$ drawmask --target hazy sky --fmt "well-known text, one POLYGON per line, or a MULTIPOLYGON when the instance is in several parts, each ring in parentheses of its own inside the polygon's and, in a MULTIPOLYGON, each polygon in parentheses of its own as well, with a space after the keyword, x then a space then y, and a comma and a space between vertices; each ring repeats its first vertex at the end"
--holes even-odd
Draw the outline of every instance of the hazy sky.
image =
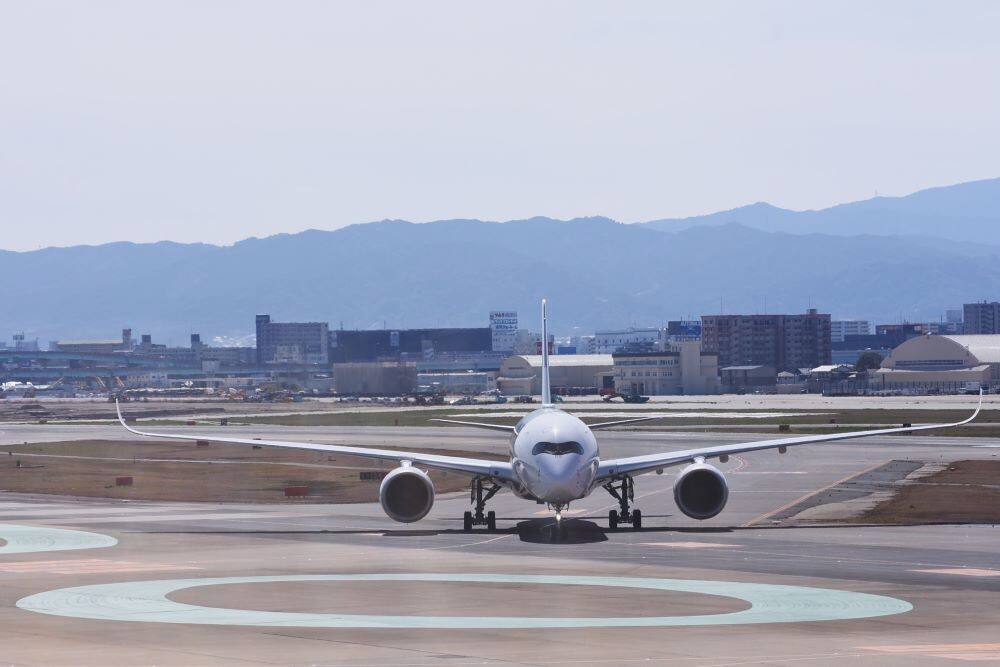
POLYGON ((336 2, 0 0, 0 248, 23 250, 52 245, 164 239, 229 243, 242 238, 391 218, 420 221, 456 217, 495 219, 600 215, 632 221, 706 213, 763 200, 788 208, 817 208, 879 194, 902 195, 925 187, 1000 176, 1000 2, 537 2, 336 2))

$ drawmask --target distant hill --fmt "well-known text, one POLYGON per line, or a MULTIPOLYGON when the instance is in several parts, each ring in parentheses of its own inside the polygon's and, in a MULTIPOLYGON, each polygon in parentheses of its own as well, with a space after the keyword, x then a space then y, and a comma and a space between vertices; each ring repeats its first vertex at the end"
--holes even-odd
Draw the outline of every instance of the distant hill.
POLYGON ((700 226, 672 233, 597 217, 565 221, 539 218, 501 223, 457 219, 423 224, 389 221, 243 241, 231 246, 119 243, 93 247, 56 248, 24 253, 0 252, 0 269, 6 282, 0 320, 0 336, 21 330, 46 342, 57 337, 114 336, 126 325, 157 340, 184 343, 189 332, 210 336, 252 334, 255 313, 270 313, 277 321, 318 320, 346 328, 485 326, 491 309, 518 309, 523 327, 538 327, 539 298, 548 296, 557 335, 590 334, 596 328, 655 325, 674 319, 721 312, 780 312, 800 312, 811 306, 840 317, 857 316, 885 321, 938 319, 943 309, 983 297, 995 298, 1000 279, 999 254, 968 244, 938 244, 902 237, 769 233, 738 224, 700 226))
POLYGON ((764 231, 795 233, 819 233, 847 236, 865 234, 931 237, 1000 247, 1000 178, 923 190, 904 197, 879 197, 813 211, 789 211, 762 202, 723 212, 681 219, 666 219, 643 223, 647 227, 663 231, 677 231, 694 227, 716 226, 735 222, 764 231))

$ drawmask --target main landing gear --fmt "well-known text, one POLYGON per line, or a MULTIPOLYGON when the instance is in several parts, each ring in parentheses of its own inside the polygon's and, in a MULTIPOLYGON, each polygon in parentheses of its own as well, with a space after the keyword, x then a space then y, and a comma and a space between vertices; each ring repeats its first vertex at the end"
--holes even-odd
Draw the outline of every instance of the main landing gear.
POLYGON ((484 513, 486 503, 500 490, 500 486, 491 482, 489 488, 485 487, 483 478, 477 476, 473 481, 471 487, 471 501, 475 506, 474 512, 466 511, 463 516, 463 530, 468 533, 476 526, 486 526, 489 531, 496 531, 496 513, 492 510, 484 513))
POLYGON ((630 510, 630 504, 634 497, 634 484, 631 476, 623 476, 616 481, 620 482, 616 485, 614 480, 603 485, 604 489, 619 502, 620 510, 609 510, 609 528, 613 530, 617 529, 620 523, 631 524, 633 529, 638 530, 642 527, 642 515, 640 510, 630 510))

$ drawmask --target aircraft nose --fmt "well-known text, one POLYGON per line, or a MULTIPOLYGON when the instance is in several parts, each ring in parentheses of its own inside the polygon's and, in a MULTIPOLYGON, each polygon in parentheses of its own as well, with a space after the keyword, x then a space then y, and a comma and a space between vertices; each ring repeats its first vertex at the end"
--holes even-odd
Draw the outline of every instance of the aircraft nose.
POLYGON ((584 495, 592 482, 594 474, 594 466, 588 465, 582 456, 571 454, 559 456, 549 455, 538 456, 536 460, 541 476, 545 481, 545 488, 547 499, 554 502, 566 502, 580 498, 584 495))
POLYGON ((558 455, 544 454, 537 457, 538 466, 545 476, 553 480, 561 480, 573 474, 579 466, 581 462, 578 455, 569 454, 557 456, 558 455))

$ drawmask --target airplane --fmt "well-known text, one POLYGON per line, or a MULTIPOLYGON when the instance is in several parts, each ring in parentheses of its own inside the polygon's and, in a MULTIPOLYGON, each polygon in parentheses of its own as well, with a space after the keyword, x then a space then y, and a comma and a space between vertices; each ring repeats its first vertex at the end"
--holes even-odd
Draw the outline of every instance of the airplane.
POLYGON ((496 530, 496 513, 485 509, 487 502, 503 488, 520 498, 546 504, 555 512, 556 526, 562 527, 562 513, 573 501, 581 500, 600 486, 618 501, 619 509, 608 512, 609 529, 628 523, 636 530, 642 527, 642 510, 631 508, 634 497, 634 477, 647 473, 662 473, 665 468, 683 465, 672 490, 677 508, 690 519, 705 520, 717 516, 728 503, 729 487, 721 470, 707 462, 713 458, 725 463, 731 455, 770 449, 784 453, 788 447, 865 437, 955 427, 974 421, 982 407, 982 391, 978 406, 972 416, 956 423, 898 427, 854 432, 793 437, 714 446, 620 458, 601 459, 595 430, 662 418, 650 416, 588 424, 555 406, 551 390, 547 328, 547 303, 542 300, 542 406, 526 415, 514 426, 449 419, 435 419, 431 421, 505 432, 510 438, 510 461, 498 461, 383 449, 269 440, 145 432, 128 426, 116 401, 120 423, 130 432, 145 437, 184 440, 205 440, 242 445, 309 450, 398 462, 398 466, 385 475, 379 489, 380 504, 389 518, 402 523, 418 522, 431 511, 436 493, 425 468, 470 476, 474 510, 463 513, 463 530, 469 533, 476 525, 496 530))

